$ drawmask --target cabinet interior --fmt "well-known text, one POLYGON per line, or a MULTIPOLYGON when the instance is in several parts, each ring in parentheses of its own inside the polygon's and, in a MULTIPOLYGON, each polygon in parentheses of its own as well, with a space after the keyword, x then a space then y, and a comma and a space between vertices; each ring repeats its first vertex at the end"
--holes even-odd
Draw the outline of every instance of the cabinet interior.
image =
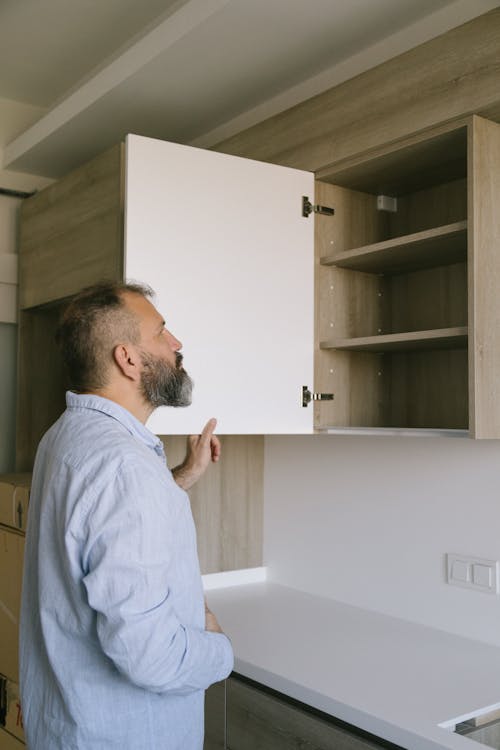
POLYGON ((316 312, 317 390, 336 394, 334 401, 316 404, 316 427, 377 427, 466 429, 468 425, 468 290, 467 235, 468 190, 467 185, 467 128, 463 128, 393 150, 388 150, 320 172, 315 202, 334 207, 335 216, 316 216, 316 312), (379 210, 376 197, 387 196, 397 199, 397 211, 379 210))

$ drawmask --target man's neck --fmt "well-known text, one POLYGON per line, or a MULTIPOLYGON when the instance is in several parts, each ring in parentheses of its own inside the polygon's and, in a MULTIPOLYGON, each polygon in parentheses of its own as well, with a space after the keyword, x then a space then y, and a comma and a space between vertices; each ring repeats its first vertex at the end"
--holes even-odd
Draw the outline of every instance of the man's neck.
POLYGON ((123 389, 110 386, 88 392, 96 395, 111 400, 127 410, 144 425, 154 410, 155 409, 136 394, 123 389))

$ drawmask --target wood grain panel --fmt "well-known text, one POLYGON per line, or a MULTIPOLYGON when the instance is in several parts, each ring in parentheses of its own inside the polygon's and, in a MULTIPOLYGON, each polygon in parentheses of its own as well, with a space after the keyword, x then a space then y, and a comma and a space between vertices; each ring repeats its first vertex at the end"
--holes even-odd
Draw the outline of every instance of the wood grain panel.
POLYGON ((380 746, 375 737, 357 733, 346 725, 338 725, 324 715, 319 715, 296 703, 256 688, 234 677, 227 681, 227 750, 318 750, 374 750, 380 746))
POLYGON ((225 693, 226 687, 226 681, 222 681, 209 687, 205 694, 205 733, 203 750, 225 750, 225 726, 226 718, 225 714, 226 706, 225 707, 226 699, 225 693))
POLYGON ((498 438, 500 434, 500 309, 499 301, 500 275, 499 249, 500 251, 500 125, 475 117, 470 131, 469 234, 469 314, 471 337, 469 345, 470 389, 470 432, 477 438, 498 438))
POLYGON ((374 194, 403 195, 466 177, 467 173, 467 124, 471 118, 464 118, 418 131, 402 138, 395 142, 389 142, 337 161, 320 169, 316 174, 317 179, 343 186, 351 189, 374 194))
POLYGON ((440 349, 467 348, 467 327, 453 327, 451 328, 437 329, 381 335, 343 339, 332 339, 321 343, 321 348, 326 349, 336 349, 354 351, 370 351, 382 353, 397 351, 407 351, 440 349))
MULTIPOLYGON (((198 551, 202 573, 210 573, 262 565, 263 464, 264 440, 262 436, 220 436, 222 451, 220 463, 211 466, 189 493, 198 537, 198 551)), ((167 455, 168 465, 172 468, 182 462, 185 454, 186 438, 177 436, 161 436, 167 455)))
POLYGON ((66 385, 61 357, 54 338, 54 334, 59 316, 60 308, 55 306, 47 309, 31 311, 21 311, 19 322, 19 354, 16 445, 16 471, 27 472, 32 470, 34 458, 39 441, 45 432, 64 410, 66 385))
POLYGON ((85 286, 103 278, 121 279, 123 266, 123 179, 122 146, 118 145, 23 203, 20 239, 20 307, 24 309, 69 296, 85 286))
POLYGON ((475 112, 494 119, 500 119, 500 91, 498 84, 500 37, 500 9, 496 9, 390 60, 249 129, 216 145, 216 150, 315 171, 335 161, 384 143, 389 143, 417 130, 475 112))
POLYGON ((396 237, 462 221, 467 218, 467 183, 465 178, 451 182, 444 182, 427 189, 409 193, 398 198, 398 212, 389 215, 391 237, 396 237))
POLYGON ((333 401, 327 401, 316 404, 315 427, 319 429, 330 427, 350 427, 354 426, 377 427, 383 425, 387 399, 386 386, 382 368, 382 355, 374 353, 319 350, 316 356, 317 379, 319 384, 317 390, 328 393, 333 392, 335 396, 333 401))
POLYGON ((421 231, 359 248, 321 258, 321 265, 330 265, 373 273, 398 273, 416 268, 420 269, 426 266, 434 267, 439 264, 451 263, 467 258, 467 221, 461 221, 428 230, 421 231))
POLYGON ((314 407, 314 423, 317 428, 329 426, 376 425, 380 423, 383 398, 380 390, 382 383, 379 374, 378 356, 354 356, 345 352, 324 352, 319 349, 319 342, 333 336, 345 337, 369 335, 378 331, 384 317, 385 298, 381 295, 380 276, 321 265, 320 260, 324 255, 379 241, 386 238, 388 229, 387 216, 376 209, 375 196, 317 181, 315 203, 335 207, 334 217, 315 216, 315 391, 334 394, 334 401, 315 402, 314 407))
POLYGON ((384 356, 384 368, 390 390, 389 409, 386 427, 468 429, 468 383, 467 352, 464 348, 449 351, 438 351, 409 352, 384 356))
POLYGON ((385 293, 389 297, 390 317, 384 321, 383 332, 390 333, 446 328, 457 326, 467 326, 467 266, 465 262, 451 265, 428 268, 410 273, 398 274, 387 279, 385 293))

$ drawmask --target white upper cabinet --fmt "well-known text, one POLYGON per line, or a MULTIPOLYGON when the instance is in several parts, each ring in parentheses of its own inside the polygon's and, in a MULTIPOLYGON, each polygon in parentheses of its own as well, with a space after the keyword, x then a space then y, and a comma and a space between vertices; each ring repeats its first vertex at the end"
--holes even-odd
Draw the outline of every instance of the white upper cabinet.
POLYGON ((129 136, 126 143, 125 240, 124 278, 149 283, 156 292, 155 305, 164 316, 167 328, 183 342, 184 365, 195 381, 192 406, 184 409, 165 407, 156 410, 147 425, 156 433, 181 434, 198 432, 212 415, 218 419, 217 431, 222 434, 306 433, 313 431, 313 410, 302 406, 302 386, 313 389, 314 308, 313 262, 314 218, 302 216, 302 197, 314 197, 314 179, 311 173, 138 136, 129 136))

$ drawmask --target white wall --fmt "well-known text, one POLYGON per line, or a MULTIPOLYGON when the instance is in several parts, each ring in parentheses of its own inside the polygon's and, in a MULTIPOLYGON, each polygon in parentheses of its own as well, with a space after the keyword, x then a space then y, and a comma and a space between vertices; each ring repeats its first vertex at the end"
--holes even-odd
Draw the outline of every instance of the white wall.
POLYGON ((458 588, 445 583, 445 552, 453 552, 500 561, 500 441, 475 442, 466 438, 368 437, 320 435, 304 437, 266 437, 265 464, 265 519, 264 560, 272 580, 310 592, 491 643, 500 645, 500 596, 458 588))

